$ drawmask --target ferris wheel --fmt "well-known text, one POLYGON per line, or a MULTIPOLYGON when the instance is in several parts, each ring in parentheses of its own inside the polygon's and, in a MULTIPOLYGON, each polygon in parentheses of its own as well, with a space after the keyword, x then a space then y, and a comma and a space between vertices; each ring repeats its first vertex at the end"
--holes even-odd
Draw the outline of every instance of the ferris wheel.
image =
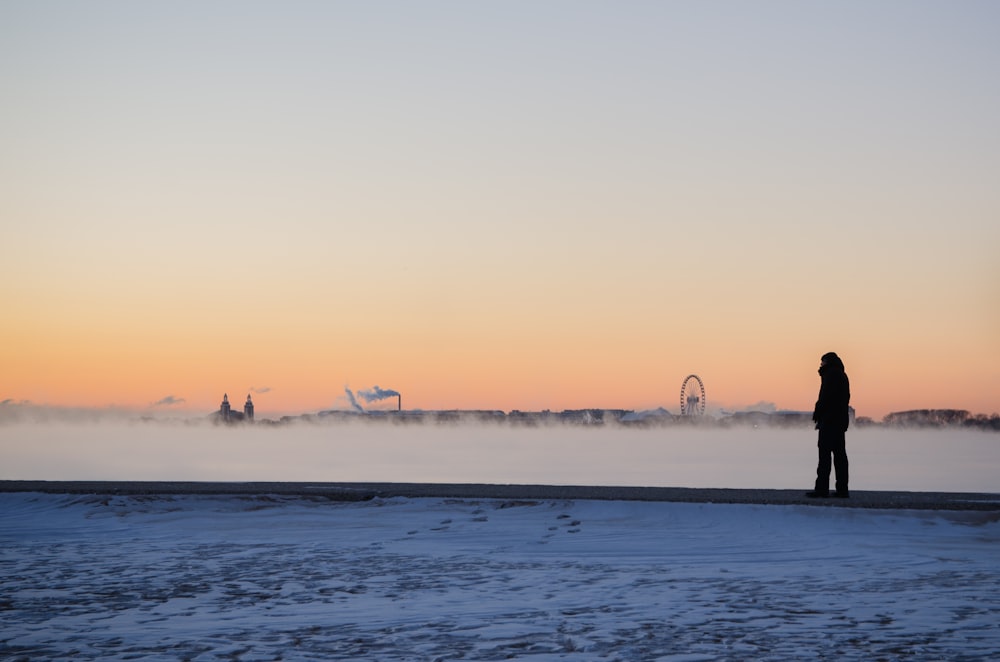
POLYGON ((695 374, 691 374, 683 381, 680 393, 680 410, 682 416, 704 415, 706 404, 705 389, 702 380, 695 374))

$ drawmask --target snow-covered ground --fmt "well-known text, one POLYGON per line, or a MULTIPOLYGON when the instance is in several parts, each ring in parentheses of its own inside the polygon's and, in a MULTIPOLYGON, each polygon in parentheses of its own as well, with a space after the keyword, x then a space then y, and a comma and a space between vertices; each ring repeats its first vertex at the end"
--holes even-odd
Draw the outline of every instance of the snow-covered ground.
POLYGON ((629 502, 393 499, 344 504, 306 497, 94 496, 0 493, 0 659, 376 660, 987 660, 1000 655, 1000 514, 993 512, 927 512, 779 506, 629 502))

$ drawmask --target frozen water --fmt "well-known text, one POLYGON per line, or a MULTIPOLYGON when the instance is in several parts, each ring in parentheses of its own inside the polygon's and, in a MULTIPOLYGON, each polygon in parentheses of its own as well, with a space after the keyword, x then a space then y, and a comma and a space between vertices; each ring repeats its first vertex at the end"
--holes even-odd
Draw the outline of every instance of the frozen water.
POLYGON ((776 506, 629 502, 390 499, 347 504, 306 497, 82 496, 17 493, 0 495, 0 570, 2 574, 0 656, 5 659, 334 659, 357 660, 746 660, 835 659, 982 660, 1000 653, 1000 515, 994 512, 922 512, 776 506))

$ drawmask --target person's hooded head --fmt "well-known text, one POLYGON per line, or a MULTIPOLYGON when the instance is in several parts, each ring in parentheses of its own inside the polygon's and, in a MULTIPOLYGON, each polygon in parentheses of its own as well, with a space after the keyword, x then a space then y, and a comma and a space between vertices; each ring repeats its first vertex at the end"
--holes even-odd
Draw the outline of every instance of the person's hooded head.
POLYGON ((844 372, 845 368, 843 363, 839 356, 834 352, 828 352, 821 357, 821 363, 820 370, 821 374, 825 370, 832 370, 840 372, 844 372))

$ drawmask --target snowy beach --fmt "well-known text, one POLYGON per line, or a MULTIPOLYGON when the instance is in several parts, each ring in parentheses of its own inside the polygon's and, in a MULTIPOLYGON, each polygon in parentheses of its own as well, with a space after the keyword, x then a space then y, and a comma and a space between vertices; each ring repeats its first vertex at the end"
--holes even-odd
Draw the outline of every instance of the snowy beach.
POLYGON ((91 425, 37 424, 0 426, 0 569, 2 573, 0 659, 327 660, 813 660, 983 660, 1000 654, 1000 496, 1000 446, 995 435, 961 431, 857 431, 849 437, 854 491, 850 501, 804 499, 815 465, 815 439, 810 429, 656 430, 480 426, 299 425, 270 429, 103 422, 91 425))
POLYGON ((0 494, 0 565, 4 579, 0 655, 4 659, 477 660, 775 660, 836 658, 846 660, 983 660, 1000 653, 1000 515, 995 511, 932 511, 630 501, 378 497, 362 501, 334 501, 322 496, 236 495, 84 495, 17 492, 0 494))

